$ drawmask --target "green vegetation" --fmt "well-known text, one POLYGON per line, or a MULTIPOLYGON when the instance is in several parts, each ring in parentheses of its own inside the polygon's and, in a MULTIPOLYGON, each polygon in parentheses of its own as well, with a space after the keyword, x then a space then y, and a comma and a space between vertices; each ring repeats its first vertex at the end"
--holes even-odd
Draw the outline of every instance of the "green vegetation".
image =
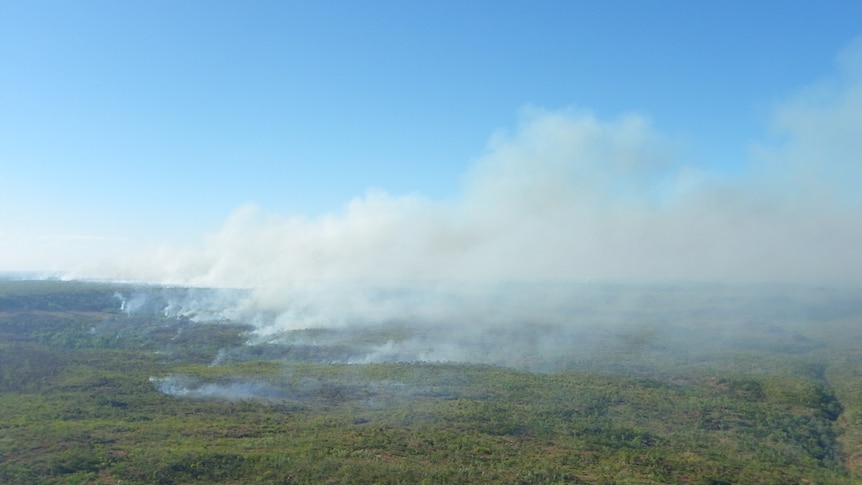
MULTIPOLYGON (((552 372, 527 372, 540 366, 522 355, 519 368, 471 364, 413 362, 362 364, 335 363, 327 358, 344 352, 345 340, 321 330, 301 334, 335 342, 330 349, 252 347, 246 344, 251 326, 227 322, 202 324, 153 312, 126 315, 114 293, 132 293, 128 287, 87 283, 0 282, 0 483, 21 484, 463 483, 750 484, 850 484, 862 481, 862 327, 862 316, 852 308, 826 316, 809 315, 815 325, 745 323, 722 345, 690 347, 684 352, 670 350, 671 343, 715 340, 686 334, 682 323, 619 327, 598 340, 602 351, 571 356, 552 372)), ((353 331, 349 337, 362 345, 409 338, 410 330, 401 324, 353 331)), ((707 328, 720 328, 721 321, 711 321, 707 328)))

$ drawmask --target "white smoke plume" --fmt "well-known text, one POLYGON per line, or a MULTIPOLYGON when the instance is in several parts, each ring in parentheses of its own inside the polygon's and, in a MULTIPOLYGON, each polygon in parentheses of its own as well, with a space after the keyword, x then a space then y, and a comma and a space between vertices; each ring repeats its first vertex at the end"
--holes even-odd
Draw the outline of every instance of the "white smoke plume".
POLYGON ((506 289, 509 282, 524 285, 561 281, 662 281, 781 282, 859 284, 862 273, 862 53, 861 43, 841 55, 838 75, 807 90, 776 109, 772 128, 778 142, 755 144, 746 169, 734 176, 718 175, 700 168, 697 160, 682 160, 673 141, 660 134, 645 117, 630 115, 606 122, 587 112, 526 109, 515 132, 493 135, 484 154, 471 163, 458 196, 437 202, 418 195, 396 196, 377 190, 351 200, 341 211, 314 218, 271 214, 252 204, 239 208, 197 248, 164 248, 143 260, 100 270, 100 276, 198 286, 248 288, 254 291, 231 310, 236 319, 271 313, 270 330, 347 324, 354 320, 412 319, 429 321, 495 319, 519 321, 556 308, 571 295, 531 290, 526 298, 506 289))

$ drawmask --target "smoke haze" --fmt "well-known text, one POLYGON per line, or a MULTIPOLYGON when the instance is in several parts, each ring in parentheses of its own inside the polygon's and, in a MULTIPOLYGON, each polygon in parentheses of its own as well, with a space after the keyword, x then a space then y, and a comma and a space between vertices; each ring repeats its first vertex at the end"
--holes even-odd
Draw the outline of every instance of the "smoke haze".
POLYGON ((231 298, 233 317, 266 321, 261 329, 291 329, 404 319, 419 321, 523 321, 541 315, 550 318, 573 293, 542 286, 552 282, 658 282, 679 281, 741 283, 757 282, 859 284, 862 273, 862 188, 862 49, 858 44, 840 56, 838 75, 797 94, 775 110, 770 142, 752 143, 749 163, 737 174, 719 174, 683 157, 684 148, 655 129, 647 118, 635 114, 605 121, 586 111, 524 108, 517 130, 493 134, 484 153, 470 164, 456 195, 442 201, 375 190, 349 201, 341 211, 317 217, 281 216, 251 204, 236 209, 219 229, 196 247, 165 247, 146 257, 86 271, 83 275, 184 285, 251 289, 247 296, 231 298))

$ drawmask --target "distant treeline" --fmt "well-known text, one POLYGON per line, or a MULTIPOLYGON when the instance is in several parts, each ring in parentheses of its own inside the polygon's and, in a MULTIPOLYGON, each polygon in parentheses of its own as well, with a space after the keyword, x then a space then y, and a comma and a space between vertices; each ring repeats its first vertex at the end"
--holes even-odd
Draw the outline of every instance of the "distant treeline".
POLYGON ((48 280, 34 280, 22 281, 0 280, 0 311, 10 312, 21 311, 114 311, 119 310, 119 302, 114 295, 122 287, 114 284, 91 282, 48 280))

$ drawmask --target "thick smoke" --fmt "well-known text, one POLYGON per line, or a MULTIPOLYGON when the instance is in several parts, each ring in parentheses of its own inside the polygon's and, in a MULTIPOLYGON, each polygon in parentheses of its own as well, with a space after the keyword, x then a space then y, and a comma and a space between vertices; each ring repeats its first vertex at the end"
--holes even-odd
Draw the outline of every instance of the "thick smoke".
MULTIPOLYGON (((526 321, 560 319, 576 290, 548 285, 554 282, 624 281, 629 282, 703 281, 737 283, 773 282, 859 284, 862 273, 862 101, 862 49, 858 46, 841 55, 838 75, 800 93, 774 111, 774 141, 755 144, 746 168, 734 176, 712 173, 695 160, 682 159, 676 146, 641 116, 629 115, 607 122, 585 111, 526 109, 516 130, 492 136, 485 153, 474 161, 464 177, 459 195, 439 202, 416 195, 395 196, 378 190, 350 201, 341 211, 317 217, 275 215, 252 204, 237 209, 218 230, 197 247, 163 249, 147 258, 98 273, 103 276, 186 285, 251 289, 250 294, 204 305, 217 312, 227 309, 230 318, 258 322, 261 335, 294 329, 393 321, 518 325, 526 321)), ((382 346, 365 358, 373 362, 400 352, 394 345, 382 346)))

